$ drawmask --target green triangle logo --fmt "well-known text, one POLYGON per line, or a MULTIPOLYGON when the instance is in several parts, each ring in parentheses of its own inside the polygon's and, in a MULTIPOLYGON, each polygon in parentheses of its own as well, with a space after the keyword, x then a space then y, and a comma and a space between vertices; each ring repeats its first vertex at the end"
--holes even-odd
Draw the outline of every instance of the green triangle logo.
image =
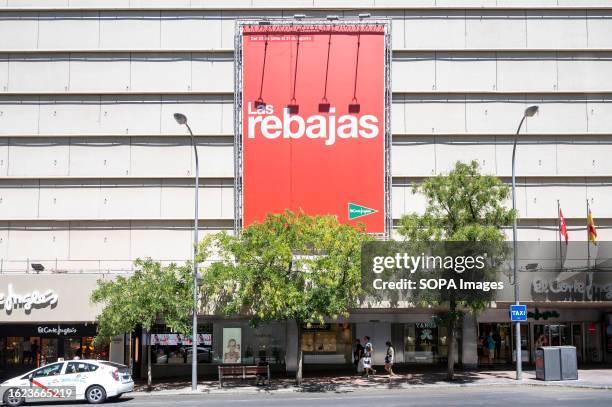
POLYGON ((348 205, 348 219, 350 220, 369 215, 378 212, 377 210, 349 202, 348 205))

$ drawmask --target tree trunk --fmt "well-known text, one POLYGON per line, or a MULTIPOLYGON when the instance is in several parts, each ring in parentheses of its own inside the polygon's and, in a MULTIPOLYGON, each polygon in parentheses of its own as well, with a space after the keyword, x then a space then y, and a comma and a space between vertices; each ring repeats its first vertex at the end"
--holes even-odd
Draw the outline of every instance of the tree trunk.
POLYGON ((134 373, 141 373, 139 372, 134 372, 134 361, 133 357, 134 351, 133 346, 134 348, 133 333, 134 332, 130 332, 129 337, 129 350, 128 363, 130 370, 131 372, 132 370, 132 375, 134 375, 134 373))
POLYGON ((147 349, 147 391, 151 391, 152 389, 152 375, 151 356, 151 350, 150 335, 150 331, 148 330, 146 331, 147 349))
POLYGON ((450 302, 450 307, 448 326, 449 345, 448 346, 447 369, 447 380, 452 381, 454 380, 455 350, 455 336, 456 314, 456 303, 453 297, 450 302))
POLYGON ((301 386, 303 379, 303 362, 302 339, 302 325, 300 321, 296 319, 298 339, 297 344, 297 360, 296 381, 296 385, 301 386))
POLYGON ((447 378, 450 382, 454 380, 454 368, 455 360, 454 356, 455 352, 455 320, 453 316, 449 321, 448 327, 449 333, 448 331, 449 337, 448 353, 447 370, 447 378))

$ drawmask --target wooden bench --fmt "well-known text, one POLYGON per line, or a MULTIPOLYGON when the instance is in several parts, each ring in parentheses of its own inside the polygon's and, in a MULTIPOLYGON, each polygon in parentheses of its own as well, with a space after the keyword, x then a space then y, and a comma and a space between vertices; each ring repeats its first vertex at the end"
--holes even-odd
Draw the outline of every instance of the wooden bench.
POLYGON ((270 386, 271 377, 270 372, 270 365, 265 365, 261 366, 255 365, 250 366, 248 365, 218 365, 219 386, 223 388, 223 381, 227 379, 235 379, 242 380, 263 378, 265 385, 267 380, 267 386, 270 386))

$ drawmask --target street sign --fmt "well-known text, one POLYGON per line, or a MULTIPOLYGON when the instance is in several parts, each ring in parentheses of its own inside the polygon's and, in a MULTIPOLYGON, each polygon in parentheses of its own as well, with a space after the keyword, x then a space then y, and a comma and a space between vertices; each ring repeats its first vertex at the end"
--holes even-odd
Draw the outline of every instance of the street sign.
POLYGON ((511 321, 526 321, 527 319, 527 306, 525 305, 511 305, 510 311, 511 321))

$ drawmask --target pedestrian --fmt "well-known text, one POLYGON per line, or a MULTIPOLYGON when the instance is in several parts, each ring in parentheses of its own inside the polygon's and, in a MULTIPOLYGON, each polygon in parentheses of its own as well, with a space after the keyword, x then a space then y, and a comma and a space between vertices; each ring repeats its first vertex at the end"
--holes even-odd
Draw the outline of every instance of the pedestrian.
POLYGON ((387 341, 386 343, 387 349, 385 357, 385 369, 389 375, 390 377, 394 376, 394 373, 392 369, 393 367, 394 359, 394 355, 395 351, 393 346, 391 342, 387 341))
MULTIPOLYGON (((257 371, 256 377, 257 381, 256 382, 256 386, 263 385, 265 385, 267 378, 268 380, 267 375, 263 373, 263 370, 259 369, 257 371)), ((266 359, 265 357, 260 357, 258 362, 257 365, 259 367, 267 367, 269 364, 266 359)))
POLYGON ((494 339, 493 340, 492 332, 489 332, 487 337, 485 339, 486 348, 488 349, 488 354, 489 364, 493 365, 493 362, 495 354, 495 345, 496 343, 494 339))
POLYGON ((376 374, 376 370, 373 367, 372 362, 373 364, 374 349, 369 336, 365 336, 364 339, 365 344, 364 346, 363 361, 363 365, 364 373, 365 377, 369 377, 369 374, 376 374))
POLYGON ((22 362, 24 364, 32 364, 32 359, 31 342, 29 338, 23 342, 23 355, 22 362))
POLYGON ((501 355, 501 348, 502 338, 498 330, 497 329, 493 335, 493 338, 495 342, 495 359, 500 359, 501 355))
POLYGON ((356 370, 358 374, 363 372, 363 360, 364 348, 361 344, 360 340, 356 338, 355 343, 355 349, 353 353, 353 362, 355 366, 356 370))
POLYGON ((37 340, 33 340, 31 344, 31 353, 33 360, 33 364, 38 367, 39 366, 38 362, 39 346, 37 340))

